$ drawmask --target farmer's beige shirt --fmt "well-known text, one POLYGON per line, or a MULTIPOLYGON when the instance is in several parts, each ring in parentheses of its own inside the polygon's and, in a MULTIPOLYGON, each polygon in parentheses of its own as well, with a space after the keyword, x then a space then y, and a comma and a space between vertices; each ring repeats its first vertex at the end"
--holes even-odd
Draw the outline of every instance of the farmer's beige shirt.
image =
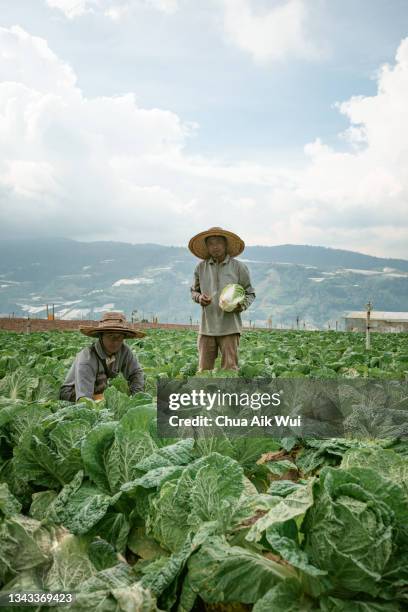
POLYGON ((248 308, 255 298, 255 292, 252 286, 247 265, 227 255, 221 264, 212 258, 202 261, 196 266, 191 291, 192 300, 198 303, 199 295, 203 293, 212 296, 212 302, 206 307, 202 307, 200 330, 201 335, 219 336, 237 333, 241 333, 242 325, 240 313, 224 312, 218 304, 221 291, 227 285, 233 283, 239 284, 245 289, 246 295, 242 306, 244 310, 248 308))

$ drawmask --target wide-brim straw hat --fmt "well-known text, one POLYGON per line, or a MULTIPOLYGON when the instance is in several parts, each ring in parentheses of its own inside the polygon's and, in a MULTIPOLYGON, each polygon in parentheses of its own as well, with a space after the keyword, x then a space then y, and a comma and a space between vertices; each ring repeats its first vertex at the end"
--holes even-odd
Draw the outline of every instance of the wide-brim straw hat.
POLYGON ((188 247, 193 254, 202 259, 207 259, 210 257, 206 243, 206 238, 213 236, 222 236, 226 238, 227 244, 227 252, 231 257, 235 257, 242 253, 245 247, 244 241, 236 234, 227 230, 225 230, 219 227, 213 227, 205 231, 199 233, 191 238, 189 242, 188 247))
POLYGON ((87 326, 79 327, 79 331, 86 336, 95 337, 104 332, 112 332, 121 333, 130 338, 140 338, 145 336, 145 333, 139 330, 133 328, 132 324, 127 321, 125 315, 120 312, 108 312, 103 314, 101 321, 95 326, 87 326))

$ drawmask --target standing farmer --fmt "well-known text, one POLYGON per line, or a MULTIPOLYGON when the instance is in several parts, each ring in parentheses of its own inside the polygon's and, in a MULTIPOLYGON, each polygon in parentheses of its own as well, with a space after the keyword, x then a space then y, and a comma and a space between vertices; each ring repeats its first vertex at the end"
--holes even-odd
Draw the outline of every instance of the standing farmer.
POLYGON ((245 244, 237 235, 231 232, 217 227, 213 227, 194 236, 190 241, 188 246, 191 252, 202 260, 196 267, 191 292, 192 299, 202 307, 202 314, 198 340, 199 362, 199 371, 213 369, 219 349, 221 353, 221 368, 226 369, 238 370, 238 348, 242 324, 240 312, 247 309, 255 298, 254 288, 252 287, 248 269, 244 264, 234 258, 244 250, 245 244), (245 300, 231 312, 225 312, 219 306, 219 300, 220 294, 224 287, 232 283, 241 285, 245 291, 245 300))
POLYGON ((128 382, 129 390, 132 395, 144 389, 144 376, 143 371, 136 357, 132 351, 124 342, 124 338, 144 337, 144 333, 136 330, 127 322, 125 316, 119 312, 106 312, 97 326, 81 327, 80 330, 83 334, 98 339, 94 344, 81 350, 76 356, 72 365, 60 390, 60 399, 74 402, 83 397, 95 399, 101 399, 110 378, 114 378, 121 372, 128 382))

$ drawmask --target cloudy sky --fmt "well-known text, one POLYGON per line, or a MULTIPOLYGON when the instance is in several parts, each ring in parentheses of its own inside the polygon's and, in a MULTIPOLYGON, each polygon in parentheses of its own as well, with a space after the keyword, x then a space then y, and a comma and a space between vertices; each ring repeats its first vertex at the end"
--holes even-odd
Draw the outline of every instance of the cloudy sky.
POLYGON ((196 232, 216 224, 240 232, 248 244, 311 244, 350 249, 381 256, 408 257, 408 0, 151 0, 0 0, 0 238, 62 236, 83 240, 102 239, 182 245, 196 232))

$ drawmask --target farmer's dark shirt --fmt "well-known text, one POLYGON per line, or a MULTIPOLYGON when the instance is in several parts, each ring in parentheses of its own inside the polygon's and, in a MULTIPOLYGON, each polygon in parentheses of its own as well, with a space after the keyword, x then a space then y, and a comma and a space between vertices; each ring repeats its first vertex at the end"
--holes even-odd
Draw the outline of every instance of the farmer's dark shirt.
MULTIPOLYGON (((82 397, 92 398, 94 393, 95 383, 98 375, 106 374, 100 359, 108 359, 99 338, 95 344, 95 350, 100 358, 99 360, 90 347, 86 347, 77 354, 73 363, 64 381, 63 388, 70 387, 72 390, 75 386, 75 392, 76 400, 82 397)), ((133 394, 144 389, 144 376, 143 371, 136 357, 128 346, 123 342, 121 348, 115 355, 115 360, 108 367, 109 378, 114 377, 121 372, 128 382, 130 393, 133 394)))
POLYGON ((212 296, 212 302, 207 306, 202 308, 200 330, 200 334, 214 336, 219 336, 240 333, 242 328, 241 314, 237 312, 225 312, 219 306, 220 293, 225 286, 232 283, 240 284, 245 290, 246 295, 242 306, 243 310, 247 309, 252 303, 255 298, 255 291, 251 284, 249 271, 246 265, 227 254, 224 260, 220 264, 213 258, 201 261, 196 267, 191 288, 191 294, 193 301, 198 302, 199 295, 203 293, 212 296))

